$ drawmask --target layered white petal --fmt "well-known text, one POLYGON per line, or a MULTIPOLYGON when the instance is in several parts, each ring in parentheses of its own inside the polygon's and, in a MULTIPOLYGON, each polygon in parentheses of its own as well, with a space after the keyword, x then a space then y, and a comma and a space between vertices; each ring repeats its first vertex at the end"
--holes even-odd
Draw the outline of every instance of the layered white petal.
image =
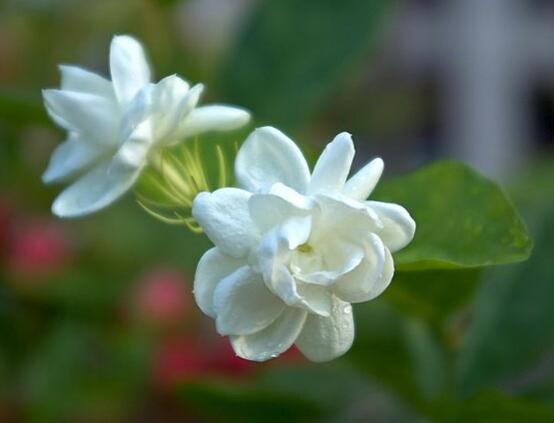
POLYGON ((276 357, 290 348, 297 338, 303 327, 307 314, 304 310, 293 308, 287 308, 272 324, 263 330, 252 335, 240 336, 231 336, 231 343, 236 354, 240 357, 248 360, 257 361, 265 361, 276 357))
POLYGON ((149 152, 153 142, 153 131, 151 121, 147 120, 137 126, 120 148, 115 155, 114 159, 126 166, 133 168, 139 168, 146 165, 149 152))
POLYGON ((296 285, 296 290, 299 300, 296 305, 304 308, 312 314, 316 314, 320 316, 330 316, 332 305, 332 295, 326 287, 311 284, 307 284, 299 281, 295 281, 296 285))
POLYGON ((111 43, 110 50, 110 69, 111 77, 116 95, 120 104, 124 107, 128 105, 142 88, 149 83, 151 78, 150 69, 142 45, 135 39, 129 36, 124 35, 114 37, 111 43))
POLYGON ((291 258, 290 266, 295 278, 309 284, 313 284, 327 286, 332 284, 343 275, 351 271, 359 265, 364 258, 364 250, 362 246, 336 238, 315 247, 309 246, 313 249, 309 252, 296 251, 291 258))
POLYGON ((49 184, 63 181, 85 170, 97 162, 110 152, 106 150, 103 146, 84 140, 76 134, 70 134, 69 138, 61 144, 54 150, 47 168, 42 177, 43 182, 49 184))
POLYGON ((366 200, 374 189, 378 182, 382 174, 384 167, 384 161, 380 158, 376 158, 367 164, 347 181, 342 190, 343 194, 355 200, 362 201, 366 200))
POLYGON ((391 252, 400 250, 410 243, 414 236, 416 225, 414 221, 406 209, 397 204, 373 201, 369 201, 364 203, 376 213, 383 224, 383 228, 376 232, 391 252))
POLYGON ((309 168, 299 148, 283 133, 272 127, 264 127, 257 129, 251 133, 242 146, 237 155, 235 163, 235 174, 238 182, 241 187, 251 192, 267 192, 270 187, 279 182, 301 193, 306 193, 309 179, 309 168))
POLYGON ((328 318, 314 315, 308 315, 302 331, 298 337, 295 344, 304 355, 312 361, 317 362, 329 361, 342 355, 349 350, 353 342, 354 336, 354 323, 353 319, 352 308, 350 304, 334 297, 331 314, 328 318))
POLYGON ((92 94, 110 99, 115 101, 115 93, 111 82, 105 78, 95 73, 76 66, 64 65, 60 65, 59 67, 61 74, 61 82, 60 86, 62 90, 72 91, 92 94))
POLYGON ((314 285, 310 286, 297 282, 284 265, 275 266, 271 280, 265 280, 267 286, 269 282, 269 288, 285 303, 289 306, 303 309, 311 313, 323 316, 329 316, 331 304, 330 299, 330 294, 322 287, 314 285))
POLYGON ((214 292, 217 286, 223 279, 231 274, 236 270, 246 264, 245 259, 238 259, 222 253, 216 246, 206 252, 201 258, 198 264, 195 275, 193 293, 196 301, 201 310, 210 317, 215 318, 216 314, 214 307, 214 292))
POLYGON ((267 327, 281 314, 285 307, 283 302, 266 287, 260 274, 253 272, 247 265, 238 269, 230 275, 224 278, 216 287, 213 299, 214 309, 217 316, 216 323, 217 331, 222 335, 250 335, 267 327))
POLYGON ((196 84, 184 94, 179 94, 179 89, 173 88, 172 98, 161 98, 155 102, 155 107, 158 112, 156 115, 156 138, 158 143, 165 146, 174 145, 182 141, 183 136, 182 131, 182 123, 185 117, 193 111, 198 103, 204 89, 204 84, 196 84))
POLYGON ((119 119, 120 115, 119 110, 114 102, 107 98, 92 94, 72 91, 65 91, 54 89, 43 90, 43 95, 46 107, 48 111, 55 121, 63 125, 66 129, 80 133, 86 138, 105 145, 116 145, 119 126, 119 119))
POLYGON ((312 202, 307 201, 301 196, 292 191, 292 195, 284 196, 272 190, 270 194, 255 194, 250 197, 249 202, 249 210, 251 218, 256 224, 261 233, 266 232, 275 227, 282 224, 288 219, 292 217, 300 217, 307 216, 310 212, 313 206, 312 202))
POLYGON ((199 99, 199 95, 203 88, 200 84, 190 96, 189 84, 174 74, 163 79, 156 84, 153 92, 152 117, 155 121, 155 126, 154 128, 156 139, 163 140, 176 130, 177 126, 186 114, 195 107, 199 99))
POLYGON ((382 227, 382 223, 379 219, 378 215, 373 210, 362 203, 351 200, 347 197, 338 194, 330 195, 317 195, 315 199, 318 204, 321 211, 314 216, 314 228, 309 243, 315 245, 330 237, 333 238, 339 234, 344 238, 360 239, 358 237, 377 231, 382 227))
POLYGON ((225 253, 234 257, 245 257, 257 243, 259 236, 255 226, 250 217, 248 209, 248 201, 251 195, 248 191, 234 188, 222 188, 211 193, 203 192, 197 195, 193 202, 192 215, 202 227, 210 240, 225 253))
POLYGON ((333 192, 340 191, 344 185, 350 171, 350 169, 355 152, 350 133, 343 132, 336 136, 334 140, 325 147, 316 164, 312 175, 308 190, 308 194, 315 194, 321 192, 333 192))
POLYGON ((83 216, 97 211, 109 205, 115 201, 128 191, 135 182, 140 173, 141 168, 131 168, 113 160, 108 162, 104 162, 96 166, 91 170, 63 191, 55 200, 52 206, 52 212, 59 217, 66 218, 83 216))
POLYGON ((307 241, 310 235, 312 226, 310 215, 303 217, 291 217, 282 224, 274 228, 265 234, 261 239, 255 251, 253 251, 253 257, 256 257, 257 263, 252 262, 264 276, 267 281, 273 279, 273 274, 275 270, 284 263, 290 260, 292 251, 307 241))
POLYGON ((341 277, 333 286, 333 292, 342 300, 352 303, 356 303, 368 301, 377 297, 387 288, 391 281, 394 273, 394 263, 390 252, 382 243, 378 236, 372 234, 368 241, 366 257, 355 269, 341 277))
POLYGON ((241 108, 223 105, 208 105, 195 108, 184 120, 181 124, 182 128, 181 132, 184 137, 191 137, 199 135, 209 131, 224 131, 237 129, 247 124, 250 119, 250 113, 241 108))

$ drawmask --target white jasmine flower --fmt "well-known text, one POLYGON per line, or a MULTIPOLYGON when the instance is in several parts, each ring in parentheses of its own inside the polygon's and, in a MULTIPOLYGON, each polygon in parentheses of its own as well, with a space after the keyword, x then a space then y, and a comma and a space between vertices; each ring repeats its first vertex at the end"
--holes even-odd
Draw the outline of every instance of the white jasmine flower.
POLYGON ((253 132, 241 148, 235 161, 235 173, 241 188, 224 188, 211 193, 200 193, 193 203, 193 214, 215 246, 204 254, 199 263, 194 282, 195 298, 202 311, 216 320, 217 331, 223 335, 229 335, 235 352, 245 359, 261 361, 277 356, 295 344, 306 357, 314 361, 326 361, 342 355, 350 348, 354 337, 354 326, 351 303, 365 302, 379 296, 391 281, 394 271, 392 253, 406 246, 414 237, 415 223, 406 210, 399 205, 366 200, 377 183, 383 170, 383 160, 376 158, 347 180, 354 154, 353 144, 349 133, 340 133, 323 151, 311 175, 307 163, 297 146, 286 136, 274 128, 266 127, 253 132))
POLYGON ((60 69, 62 78, 60 89, 49 89, 42 91, 48 113, 55 122, 68 132, 67 140, 56 148, 43 178, 44 183, 74 181, 55 200, 52 207, 53 213, 61 217, 73 217, 92 213, 109 205, 131 188, 145 166, 156 158, 156 153, 162 148, 170 146, 186 138, 211 130, 228 130, 237 128, 248 122, 249 114, 242 109, 221 105, 196 107, 203 89, 202 83, 190 88, 186 81, 175 75, 169 76, 156 83, 151 83, 151 71, 141 44, 131 36, 115 36, 112 41, 109 54, 111 81, 80 67, 61 65, 60 69))

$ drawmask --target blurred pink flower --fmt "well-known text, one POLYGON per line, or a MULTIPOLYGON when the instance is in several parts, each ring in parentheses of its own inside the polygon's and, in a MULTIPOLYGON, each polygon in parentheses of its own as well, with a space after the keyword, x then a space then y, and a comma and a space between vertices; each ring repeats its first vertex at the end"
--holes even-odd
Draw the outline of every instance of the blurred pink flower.
POLYGON ((186 280, 180 272, 174 269, 166 268, 160 268, 151 271, 144 275, 138 283, 136 289, 133 300, 134 304, 133 308, 139 319, 149 323, 165 325, 176 323, 182 320, 190 310, 189 303, 189 299, 186 292, 188 286, 186 280))
POLYGON ((152 375, 154 383, 161 388, 168 388, 180 382, 187 381, 197 378, 205 374, 207 368, 205 356, 197 344, 188 338, 179 338, 175 339, 170 339, 165 341, 155 349, 153 357, 152 370, 152 375))
POLYGON ((69 243, 65 233, 57 223, 41 219, 31 219, 17 222, 14 226, 9 228, 9 234, 7 238, 7 267, 12 275, 28 279, 34 279, 46 277, 59 270, 68 262, 70 255, 69 243))
POLYGON ((249 375, 256 365, 246 360, 237 357, 227 339, 207 340, 199 341, 195 335, 188 333, 177 338, 165 339, 154 351, 152 367, 153 380, 156 385, 163 388, 167 388, 179 383, 184 383, 206 377, 226 377, 235 378, 249 375))
POLYGON ((8 238, 9 228, 10 214, 10 210, 8 206, 0 200, 0 258, 3 258, 5 256, 8 238))
POLYGON ((215 345, 210 347, 211 352, 208 357, 209 369, 217 374, 234 377, 239 377, 248 374, 254 367, 253 363, 237 356, 233 350, 228 340, 222 338, 217 341, 215 345))

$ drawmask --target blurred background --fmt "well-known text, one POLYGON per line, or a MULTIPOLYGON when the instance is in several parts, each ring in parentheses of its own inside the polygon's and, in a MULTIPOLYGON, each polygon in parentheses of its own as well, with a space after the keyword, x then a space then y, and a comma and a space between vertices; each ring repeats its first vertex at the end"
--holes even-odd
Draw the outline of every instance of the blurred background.
MULTIPOLYGON (((554 1, 550 0, 218 0, 0 0, 0 422, 167 422, 200 421, 447 422, 554 422, 554 131, 554 1), (353 134, 358 152, 356 167, 378 154, 386 160, 386 177, 416 168, 442 156, 462 160, 503 184, 522 213, 535 240, 534 254, 526 263, 485 270, 427 272, 416 277, 398 272, 391 287, 378 300, 356 306, 357 339, 350 353, 332 363, 313 365, 294 350, 269 363, 253 364, 235 357, 226 339, 216 335, 212 321, 199 313, 190 294, 196 261, 210 245, 205 238, 149 218, 130 195, 102 213, 82 220, 60 221, 50 216, 49 205, 60 187, 46 188, 39 181, 51 152, 63 135, 46 117, 39 90, 59 85, 58 63, 78 64, 106 75, 108 48, 112 34, 131 33, 144 42, 158 78, 176 72, 191 81, 207 83, 205 102, 229 102, 254 111, 254 125, 272 124, 286 131, 311 155, 343 129, 353 134)), ((217 137, 217 142, 242 142, 246 131, 217 137)))

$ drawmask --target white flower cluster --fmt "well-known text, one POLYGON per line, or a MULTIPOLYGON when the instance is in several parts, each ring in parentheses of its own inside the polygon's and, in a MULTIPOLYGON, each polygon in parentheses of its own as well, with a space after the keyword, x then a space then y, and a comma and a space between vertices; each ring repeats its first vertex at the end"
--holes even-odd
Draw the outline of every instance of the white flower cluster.
POLYGON ((186 81, 175 75, 168 76, 157 83, 151 83, 151 71, 141 44, 131 36, 115 36, 111 44, 109 57, 111 81, 97 74, 75 66, 60 66, 62 76, 61 89, 49 89, 42 91, 48 113, 56 123, 68 132, 67 140, 58 146, 43 177, 45 183, 73 181, 55 200, 52 207, 53 213, 61 217, 74 217, 89 214, 110 205, 132 187, 143 169, 159 150, 201 133, 212 130, 230 130, 245 125, 250 119, 250 114, 243 109, 222 105, 196 107, 204 87, 201 83, 190 88, 186 81))
MULTIPOLYGON (((192 215, 215 246, 204 254, 199 263, 194 282, 194 294, 201 311, 215 319, 218 333, 229 336, 236 354, 248 360, 263 361, 278 356, 294 344, 310 361, 328 361, 343 354, 351 347, 354 337, 354 322, 351 304, 370 300, 381 294, 391 281, 394 271, 392 253, 406 246, 414 237, 415 223, 406 210, 399 205, 367 200, 383 172, 383 161, 376 158, 348 180, 355 149, 350 134, 340 133, 323 151, 312 173, 297 145, 274 127, 266 127, 254 130, 239 150, 235 164, 235 174, 240 188, 225 188, 198 194, 193 202, 192 215)), ((160 151, 186 139, 210 130, 231 130, 246 124, 251 116, 242 109, 225 105, 197 106, 203 87, 200 83, 192 87, 175 74, 155 83, 151 82, 151 72, 141 44, 130 36, 118 36, 113 39, 110 50, 111 81, 79 67, 61 66, 61 89, 44 90, 45 105, 52 119, 68 132, 68 138, 54 152, 43 178, 45 183, 71 181, 70 185, 54 201, 52 212, 61 217, 81 216, 105 208, 131 188, 145 167, 159 159, 160 151)))
POLYGON ((262 361, 278 356, 294 344, 311 361, 327 361, 342 355, 350 348, 354 338, 354 324, 351 303, 368 301, 382 293, 392 279, 394 268, 391 254, 407 245, 414 237, 415 223, 406 210, 399 205, 374 201, 365 201, 379 180, 383 169, 382 159, 374 159, 347 181, 354 154, 354 147, 349 133, 340 133, 323 151, 311 175, 307 163, 297 146, 276 128, 266 127, 253 131, 238 153, 235 165, 235 173, 241 188, 224 188, 211 193, 200 193, 193 203, 193 214, 215 246, 202 257, 197 270, 194 285, 195 298, 202 311, 215 319, 218 332, 223 335, 229 335, 234 349, 239 356, 251 360, 262 361))

